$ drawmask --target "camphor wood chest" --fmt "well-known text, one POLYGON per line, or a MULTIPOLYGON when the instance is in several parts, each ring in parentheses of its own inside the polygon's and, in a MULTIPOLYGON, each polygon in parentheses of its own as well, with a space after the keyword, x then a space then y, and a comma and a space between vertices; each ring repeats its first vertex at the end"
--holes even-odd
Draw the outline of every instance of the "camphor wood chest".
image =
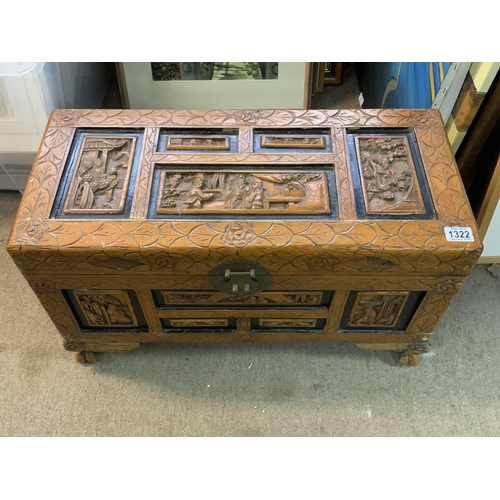
POLYGON ((93 362, 96 352, 133 350, 144 342, 281 342, 285 341, 352 342, 365 349, 388 349, 403 352, 400 364, 416 364, 429 337, 476 262, 482 250, 475 222, 438 111, 430 110, 191 111, 63 110, 52 113, 8 242, 8 250, 57 327, 67 350, 77 352, 77 360, 93 362))

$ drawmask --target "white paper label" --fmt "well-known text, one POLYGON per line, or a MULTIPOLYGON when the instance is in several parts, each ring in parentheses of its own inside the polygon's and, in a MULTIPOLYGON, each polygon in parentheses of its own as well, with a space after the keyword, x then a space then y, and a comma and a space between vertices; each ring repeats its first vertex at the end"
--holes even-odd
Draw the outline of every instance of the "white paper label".
POLYGON ((472 230, 470 227, 445 227, 444 229, 446 238, 448 241, 457 242, 470 242, 474 241, 474 238, 472 230))

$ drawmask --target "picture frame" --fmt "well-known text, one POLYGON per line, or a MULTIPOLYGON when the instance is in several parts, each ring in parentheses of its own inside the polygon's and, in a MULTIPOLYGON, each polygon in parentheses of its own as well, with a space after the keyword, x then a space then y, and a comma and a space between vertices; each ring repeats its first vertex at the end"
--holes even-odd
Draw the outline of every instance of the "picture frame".
POLYGON ((186 80, 154 81, 150 62, 117 62, 116 67, 123 108, 133 109, 299 109, 307 109, 309 105, 310 91, 310 62, 278 62, 277 78, 270 79, 186 80))

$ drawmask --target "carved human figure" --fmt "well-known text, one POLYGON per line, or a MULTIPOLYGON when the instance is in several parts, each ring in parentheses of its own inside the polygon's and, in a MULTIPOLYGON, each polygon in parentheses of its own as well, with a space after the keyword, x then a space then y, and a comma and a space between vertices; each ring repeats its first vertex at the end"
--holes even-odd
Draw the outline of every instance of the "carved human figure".
POLYGON ((108 188, 106 191, 106 197, 108 202, 111 202, 113 199, 114 188, 116 187, 118 183, 117 174, 117 170, 115 167, 111 167, 106 175, 107 186, 108 188))
POLYGON ((355 319, 355 323, 361 325, 373 325, 377 318, 377 312, 370 306, 366 306, 362 311, 361 315, 360 315, 355 319))
POLYGON ((90 324, 96 326, 110 326, 118 324, 133 324, 134 320, 126 310, 129 307, 124 305, 115 297, 110 295, 88 295, 79 295, 79 301, 83 308, 86 316, 90 324))
POLYGON ((236 180, 235 185, 232 190, 226 191, 226 208, 238 209, 239 208, 247 208, 246 203, 246 198, 248 194, 248 188, 245 177, 244 175, 239 175, 236 180))
POLYGON ((92 209, 96 193, 103 192, 106 194, 106 199, 108 203, 112 201, 114 190, 118 183, 117 171, 117 167, 111 167, 107 173, 102 158, 97 158, 93 160, 82 162, 82 166, 79 184, 76 194, 75 204, 83 209, 92 209))
POLYGON ((213 193, 204 193, 202 190, 204 180, 204 176, 201 174, 195 177, 192 182, 192 186, 190 191, 183 203, 182 208, 185 209, 198 209, 202 208, 202 202, 209 200, 213 197, 213 193))
POLYGON ((251 187, 250 192, 247 197, 247 204, 253 209, 262 209, 263 207, 264 192, 262 180, 255 177, 253 180, 251 187))
POLYGON ((107 306, 107 310, 111 325, 112 324, 125 324, 133 322, 132 318, 126 314, 125 310, 120 311, 115 304, 112 303, 107 306))

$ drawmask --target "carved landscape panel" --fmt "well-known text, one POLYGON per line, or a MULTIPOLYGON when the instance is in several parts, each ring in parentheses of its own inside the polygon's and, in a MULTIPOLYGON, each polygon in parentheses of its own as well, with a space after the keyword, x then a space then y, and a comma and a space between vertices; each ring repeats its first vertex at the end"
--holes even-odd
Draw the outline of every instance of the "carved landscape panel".
POLYGON ((131 303, 129 296, 126 291, 118 290, 74 290, 73 293, 82 312, 89 325, 95 327, 113 327, 111 328, 124 327, 129 328, 138 326, 138 322, 131 303))
POLYGON ((257 305, 261 306, 276 305, 305 306, 311 306, 320 305, 322 301, 323 292, 263 292, 257 295, 237 296, 223 293, 201 292, 177 291, 162 291, 162 296, 166 305, 231 305, 248 306, 257 305))
POLYGON ((124 209, 132 167, 136 141, 136 137, 128 137, 116 136, 88 136, 84 138, 76 163, 67 195, 64 203, 63 214, 109 214, 122 213, 124 209))
POLYGON ((359 292, 356 297, 347 326, 352 327, 384 327, 382 328, 394 327, 397 323, 406 302, 409 296, 409 292, 396 292, 388 294, 384 292, 359 292))
POLYGON ((160 179, 156 210, 157 214, 197 213, 202 214, 306 214, 329 213, 331 209, 329 196, 328 179, 325 172, 310 170, 253 171, 243 170, 224 170, 211 171, 179 171, 162 170, 160 179))
POLYGON ((186 328, 215 327, 227 327, 229 324, 227 319, 170 319, 169 322, 171 327, 178 328, 186 328))
POLYGON ((261 148, 274 148, 285 149, 289 148, 294 149, 326 149, 326 144, 325 137, 321 136, 302 136, 284 135, 282 136, 279 135, 275 136, 261 136, 261 148))
POLYGON ((403 136, 378 136, 355 137, 357 154, 364 200, 367 214, 422 214, 426 212, 415 168, 407 138, 403 136))
POLYGON ((317 319, 286 319, 276 318, 270 319, 259 319, 258 323, 259 327, 276 328, 314 328, 316 325, 317 319))
POLYGON ((230 151, 230 140, 228 137, 206 136, 176 136, 174 137, 168 137, 166 148, 168 150, 200 150, 204 151, 209 150, 213 150, 230 151))

